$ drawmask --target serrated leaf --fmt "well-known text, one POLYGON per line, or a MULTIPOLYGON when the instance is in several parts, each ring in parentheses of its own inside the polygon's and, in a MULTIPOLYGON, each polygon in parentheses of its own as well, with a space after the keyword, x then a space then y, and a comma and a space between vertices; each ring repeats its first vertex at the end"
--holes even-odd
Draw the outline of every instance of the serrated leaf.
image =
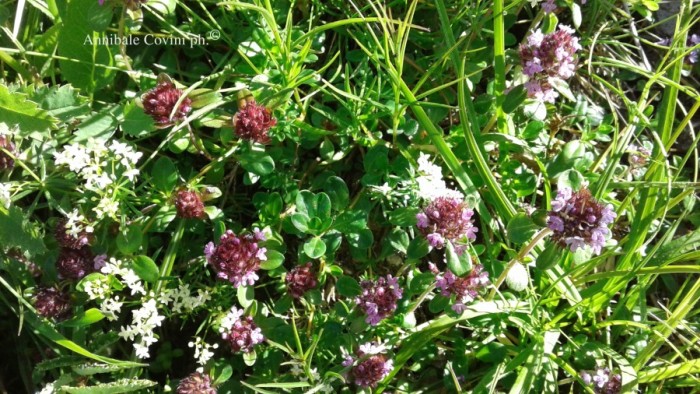
POLYGON ((45 252, 46 248, 42 240, 39 236, 38 229, 32 226, 25 218, 24 213, 18 208, 12 205, 7 211, 4 207, 0 206, 0 250, 7 250, 11 248, 16 248, 33 256, 39 255, 45 252))
POLYGON ((58 54, 66 59, 58 59, 63 78, 70 82, 75 86, 88 92, 92 92, 110 83, 115 75, 115 71, 109 68, 114 65, 114 58, 109 45, 102 45, 106 37, 104 33, 93 32, 85 21, 89 19, 89 10, 96 1, 90 0, 72 0, 66 5, 64 13, 60 16, 63 22, 58 41, 58 54))
POLYGON ((127 135, 135 137, 140 137, 148 134, 155 129, 155 123, 151 117, 144 113, 144 111, 134 103, 130 102, 124 107, 123 114, 124 118, 121 124, 121 128, 127 135))
POLYGON ((157 385, 157 383, 149 380, 139 379, 122 379, 108 383, 103 383, 92 386, 73 387, 69 386, 60 387, 62 391, 71 394, 116 394, 134 392, 142 392, 147 388, 157 385))
POLYGON ((35 102, 50 115, 63 122, 66 122, 80 116, 85 115, 91 111, 85 97, 79 95, 78 91, 69 84, 60 86, 44 86, 36 87, 33 91, 29 92, 30 99, 35 102))
POLYGON ((52 128, 56 125, 57 120, 35 103, 28 100, 26 95, 18 92, 10 92, 7 86, 0 84, 0 123, 4 123, 9 129, 17 128, 20 135, 28 135, 34 132, 43 132, 52 128))
POLYGON ((129 366, 111 365, 103 363, 84 363, 77 365, 73 366, 73 371, 79 375, 83 376, 87 376, 102 373, 109 373, 119 371, 124 369, 134 368, 129 366))

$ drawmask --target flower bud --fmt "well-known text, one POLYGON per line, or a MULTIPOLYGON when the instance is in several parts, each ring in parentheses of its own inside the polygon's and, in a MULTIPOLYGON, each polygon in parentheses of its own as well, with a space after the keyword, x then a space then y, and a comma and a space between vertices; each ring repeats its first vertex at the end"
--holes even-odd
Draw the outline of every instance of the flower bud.
POLYGON ((286 274, 285 280, 289 294, 295 298, 299 298, 307 291, 314 288, 317 284, 315 274, 312 270, 312 266, 311 262, 306 264, 295 267, 286 274))
POLYGON ((210 375, 198 372, 194 372, 181 380, 177 388, 177 394, 216 394, 217 390, 212 385, 210 375))
POLYGON ((178 217, 188 219, 202 219, 206 217, 206 214, 204 210, 204 205, 200 196, 196 191, 181 190, 177 192, 175 199, 175 204, 178 217))
POLYGON ((144 112, 152 117, 159 126, 167 126, 184 119, 191 110, 191 104, 192 102, 190 98, 185 98, 181 103, 171 118, 175 106, 182 95, 183 91, 177 88, 171 81, 163 80, 157 84, 154 88, 147 92, 142 97, 142 101, 144 112))
POLYGON ((262 144, 266 144, 270 142, 268 132, 270 128, 276 125, 277 121, 271 114, 269 109, 256 103, 254 99, 245 100, 245 105, 240 108, 233 118, 233 122, 237 136, 242 139, 249 140, 262 144))
POLYGON ((5 170, 12 169, 15 163, 13 158, 4 151, 6 151, 13 155, 17 154, 16 153, 15 148, 15 144, 10 140, 10 136, 6 135, 0 135, 0 171, 5 170))
POLYGON ((59 321, 65 319, 70 316, 72 308, 70 301, 70 296, 66 293, 54 288, 42 288, 37 293, 35 297, 34 306, 38 314, 41 316, 59 321))
POLYGON ((517 292, 523 291, 527 288, 529 281, 529 277, 527 268, 523 264, 516 262, 510 269, 507 274, 505 281, 509 288, 517 292))
POLYGON ((60 253, 56 262, 56 267, 60 278, 75 280, 81 279, 88 274, 94 272, 94 256, 88 247, 84 247, 80 249, 75 249, 63 248, 60 253))

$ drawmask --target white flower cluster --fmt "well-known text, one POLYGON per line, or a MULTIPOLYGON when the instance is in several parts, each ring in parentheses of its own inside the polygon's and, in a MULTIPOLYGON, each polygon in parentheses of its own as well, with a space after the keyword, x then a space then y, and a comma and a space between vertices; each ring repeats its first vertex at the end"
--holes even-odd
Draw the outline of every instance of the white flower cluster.
POLYGON ((138 293, 145 295, 146 293, 140 278, 133 270, 123 265, 123 262, 112 257, 107 261, 101 260, 105 265, 101 267, 100 271, 104 274, 117 276, 119 280, 131 290, 131 295, 134 295, 138 293))
POLYGON ((122 176, 132 182, 139 174, 136 164, 142 155, 126 144, 115 140, 107 145, 102 142, 91 139, 84 145, 77 143, 64 146, 62 151, 54 153, 55 165, 65 165, 85 181, 85 189, 92 191, 100 195, 98 206, 94 209, 99 220, 107 216, 115 217, 119 207, 118 203, 112 198, 115 185, 122 176))
MULTIPOLYGON (((292 375, 299 378, 302 381, 307 381, 308 377, 305 373, 304 369, 302 368, 303 364, 301 363, 294 363, 290 371, 292 375)), ((322 378, 318 372, 317 368, 310 369, 310 373, 314 381, 318 381, 322 378)))
POLYGON ((449 189, 443 179, 442 171, 441 167, 432 163, 429 155, 421 153, 418 160, 418 171, 420 174, 416 179, 418 186, 418 196, 427 200, 432 200, 438 197, 445 197, 458 198, 462 199, 464 196, 458 191, 449 189))
POLYGON ((161 292, 159 301, 163 304, 167 304, 172 303, 171 310, 174 313, 178 313, 189 312, 199 307, 211 299, 210 293, 202 289, 198 290, 197 295, 191 295, 189 284, 181 284, 176 288, 166 289, 161 292))
POLYGON ((79 213, 77 209, 76 209, 71 212, 67 214, 66 219, 65 229, 66 233, 70 235, 75 238, 79 238, 81 233, 84 231, 87 233, 94 233, 94 227, 90 225, 85 225, 82 223, 88 223, 85 217, 79 213))
POLYGON ((189 342, 188 345, 190 347, 194 347, 195 351, 194 356, 198 364, 203 366, 213 357, 214 353, 211 349, 216 349, 220 346, 218 344, 210 345, 205 342, 201 337, 195 337, 193 342, 189 342))
POLYGON ((108 298, 103 301, 100 306, 100 310, 105 317, 110 321, 114 321, 118 319, 119 314, 124 303, 119 301, 119 296, 115 296, 114 298, 108 298))
POLYGON ((10 183, 6 183, 0 182, 0 206, 2 206, 6 209, 9 209, 11 202, 11 194, 10 190, 11 186, 10 183))
POLYGON ((155 335, 155 329, 161 325, 165 317, 159 314, 158 307, 156 300, 152 298, 142 303, 141 308, 132 311, 133 315, 132 324, 122 328, 118 335, 123 338, 134 342, 133 346, 136 352, 137 357, 144 359, 149 357, 149 347, 158 341, 155 335))
POLYGON ((55 383, 56 382, 48 383, 48 384, 42 388, 43 389, 39 391, 35 394, 52 394, 56 392, 54 387, 55 383))
POLYGON ((83 286, 83 290, 88 296, 90 300, 106 300, 111 294, 111 287, 110 282, 108 277, 99 275, 94 275, 85 280, 83 286))

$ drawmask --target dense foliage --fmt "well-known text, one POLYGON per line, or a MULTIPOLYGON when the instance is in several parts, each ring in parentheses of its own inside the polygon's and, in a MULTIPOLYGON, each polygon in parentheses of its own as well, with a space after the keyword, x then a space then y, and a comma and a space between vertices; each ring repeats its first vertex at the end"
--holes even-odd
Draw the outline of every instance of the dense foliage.
POLYGON ((9 0, 0 4, 0 218, 0 391, 12 393, 272 393, 389 392, 558 393, 698 392, 700 385, 700 294, 697 125, 700 4, 691 0, 447 0, 382 2, 371 0, 9 0))

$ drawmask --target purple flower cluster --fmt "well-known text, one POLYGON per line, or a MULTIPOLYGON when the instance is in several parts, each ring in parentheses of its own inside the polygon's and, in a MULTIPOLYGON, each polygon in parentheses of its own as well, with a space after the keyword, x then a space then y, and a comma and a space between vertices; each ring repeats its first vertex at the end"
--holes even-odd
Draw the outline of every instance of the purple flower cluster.
POLYGON ((178 217, 189 219, 203 219, 206 215, 200 194, 194 191, 186 190, 179 190, 175 197, 175 205, 178 217))
POLYGON ((443 274, 438 271, 436 265, 430 264, 431 271, 436 274, 436 287, 440 289, 443 296, 448 297, 455 295, 456 302, 451 308, 458 313, 462 313, 466 308, 466 304, 471 303, 479 295, 479 291, 490 283, 488 272, 484 271, 483 266, 479 264, 475 265, 470 273, 463 277, 459 277, 448 270, 443 274))
POLYGON ((181 380, 177 388, 177 394, 216 394, 217 390, 212 385, 211 377, 207 374, 195 372, 181 380))
POLYGON ((251 316, 244 315, 244 311, 232 306, 231 310, 223 320, 221 328, 222 338, 228 342, 231 348, 234 353, 240 352, 249 353, 253 351, 254 346, 264 341, 264 337, 260 328, 254 322, 251 316))
POLYGON ((9 136, 5 135, 0 135, 0 170, 5 170, 14 168, 14 161, 12 157, 5 152, 6 151, 14 155, 16 154, 15 148, 15 144, 11 141, 9 136))
POLYGON ((236 132, 239 138, 253 141, 262 144, 266 144, 270 142, 268 132, 270 128, 276 125, 277 121, 272 115, 269 109, 256 103, 254 99, 249 99, 239 110, 233 117, 233 121, 236 132))
POLYGON ((553 232, 553 238, 562 248, 568 248, 573 252, 588 245, 596 255, 600 253, 605 243, 606 237, 610 232, 608 225, 612 223, 617 216, 611 204, 604 205, 595 200, 588 190, 584 189, 574 192, 568 188, 560 188, 558 192, 556 199, 552 201, 552 209, 548 214, 547 225, 553 232))
POLYGON ((183 91, 175 86, 172 82, 166 81, 161 81, 154 88, 145 93, 142 97, 142 102, 145 113, 153 118, 158 125, 163 126, 167 126, 175 122, 183 120, 192 109, 191 105, 192 101, 190 98, 185 98, 181 103, 171 118, 175 106, 182 95, 183 91))
POLYGON ((265 241, 264 234, 255 228, 254 235, 248 234, 238 237, 231 230, 227 230, 225 234, 221 236, 219 245, 216 245, 212 242, 208 243, 204 250, 207 262, 211 265, 216 272, 219 278, 230 281, 236 287, 247 285, 253 285, 258 278, 257 272, 260 267, 260 262, 267 260, 266 253, 266 248, 262 248, 258 246, 258 241, 265 241))
POLYGON ((56 265, 58 276, 65 279, 78 280, 95 271, 94 264, 94 256, 88 246, 78 249, 62 248, 57 260, 56 265))
POLYGON ((621 375, 619 374, 612 374, 609 368, 597 368, 594 375, 587 371, 584 371, 580 373, 582 379, 586 385, 592 385, 593 389, 596 394, 619 394, 622 388, 621 375))
POLYGON ((309 262, 308 264, 296 266, 287 273, 285 277, 288 292, 293 298, 298 298, 302 297, 304 293, 313 288, 317 285, 315 274, 312 269, 312 264, 309 262))
POLYGON ((466 237, 471 241, 475 240, 478 229, 474 227, 471 219, 474 213, 462 199, 453 197, 437 197, 430 202, 424 210, 416 215, 417 223, 417 227, 426 237, 431 246, 439 249, 444 247, 446 241, 450 241, 454 244, 466 237))
MULTIPOLYGON (((700 49, 695 49, 688 54, 685 59, 685 62, 689 64, 696 64, 700 58, 700 49)), ((692 34, 689 38, 688 36, 686 47, 692 47, 700 44, 700 35, 696 34, 692 34)))
POLYGON ((346 354, 345 359, 342 364, 344 367, 351 367, 349 374, 355 384, 361 387, 374 387, 392 371, 393 367, 393 361, 384 355, 385 347, 376 343, 369 342, 360 346, 356 353, 356 357, 346 354))
POLYGON ((527 89, 528 97, 537 99, 546 102, 554 103, 558 93, 552 88, 552 79, 568 79, 574 75, 575 71, 576 61, 574 56, 577 50, 581 49, 578 38, 573 35, 574 31, 569 27, 560 25, 558 30, 545 35, 539 29, 529 36, 526 44, 520 44, 520 54, 523 71, 530 79, 525 85, 527 89))
POLYGON ((392 314, 402 296, 402 290, 398 284, 398 279, 388 275, 385 277, 380 277, 375 281, 364 280, 361 282, 362 294, 355 299, 357 304, 367 315, 366 322, 371 325, 376 325, 383 319, 392 314))
POLYGON ((58 321, 63 320, 70 316, 72 307, 70 302, 70 298, 69 294, 54 288, 42 288, 36 294, 34 302, 34 306, 38 314, 44 317, 54 319, 58 321))
POLYGON ((89 245, 92 240, 93 236, 84 229, 78 232, 77 236, 69 234, 66 227, 67 221, 66 219, 61 219, 57 224, 54 235, 59 244, 64 248, 75 249, 81 249, 89 245))

